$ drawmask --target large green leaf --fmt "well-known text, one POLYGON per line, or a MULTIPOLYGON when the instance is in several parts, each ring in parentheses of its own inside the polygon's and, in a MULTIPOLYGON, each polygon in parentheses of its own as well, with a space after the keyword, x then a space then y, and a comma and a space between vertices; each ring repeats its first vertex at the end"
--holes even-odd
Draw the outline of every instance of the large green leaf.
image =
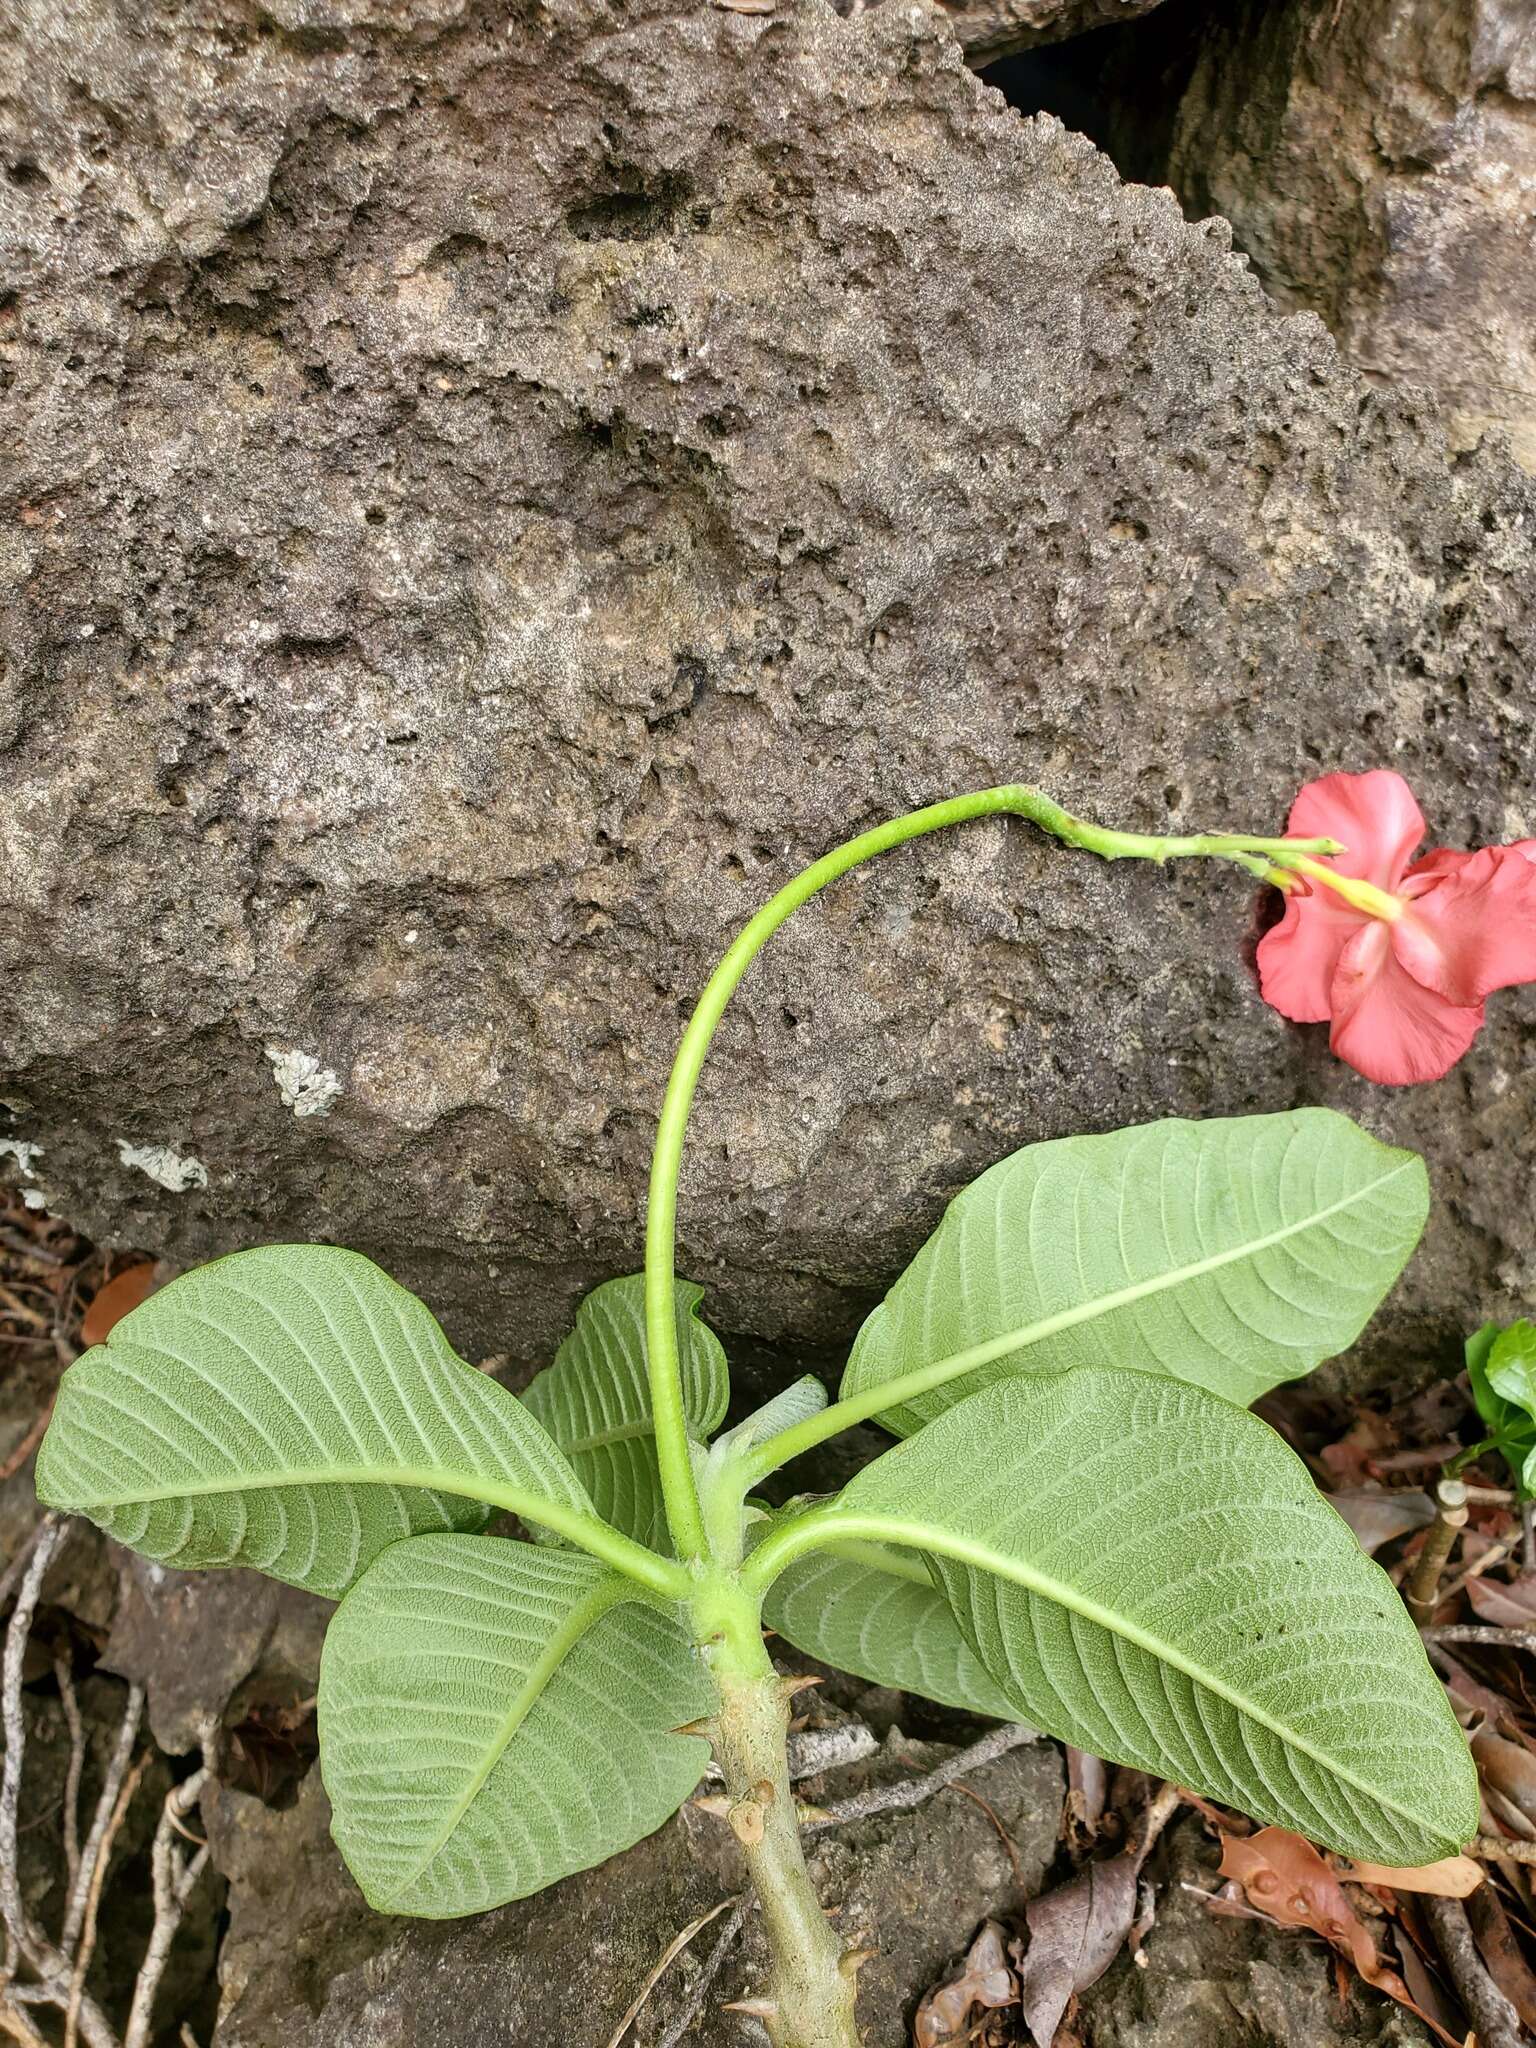
POLYGON ((134 1310, 66 1372, 38 1461, 37 1490, 48 1505, 84 1514, 126 1545, 180 1567, 251 1565, 320 1594, 339 1595, 385 1545, 423 1530, 483 1528, 491 1510, 473 1495, 484 1485, 510 1506, 520 1494, 580 1513, 591 1509, 570 1466, 538 1422, 506 1391, 456 1357, 427 1308, 358 1253, 317 1246, 275 1246, 225 1257, 179 1278, 134 1310))
POLYGON ((838 1499, 828 1533, 925 1549, 960 1626, 1019 1717, 1080 1748, 1172 1779, 1353 1856, 1398 1865, 1423 1863, 1458 1850, 1478 1824, 1477 1783, 1463 1737, 1395 1589, 1316 1490, 1303 1465, 1265 1423, 1201 1389, 1143 1373, 1085 1366, 1062 1374, 1024 1374, 976 1394, 856 1475, 838 1499))
POLYGON ((627 1603, 633 1587, 584 1553, 482 1537, 419 1537, 384 1551, 343 1601, 324 1641, 319 1696, 322 1769, 338 1845, 371 1904, 381 1910, 443 1919, 490 1908, 606 1859, 663 1824, 697 1785, 708 1759, 707 1743, 671 1732, 709 1710, 707 1677, 676 1620, 653 1607, 627 1603))
MULTIPOLYGON (((643 1276, 634 1275, 604 1283, 582 1300, 573 1332, 562 1343, 553 1362, 525 1391, 524 1402, 570 1459, 599 1513, 633 1539, 671 1554, 660 1484, 647 1373, 643 1276)), ((691 1435, 703 1443, 724 1417, 729 1397, 728 1365, 717 1337, 697 1318, 703 1290, 682 1280, 676 1284, 677 1337, 685 1416, 691 1435)))
POLYGON ((793 1563, 771 1586, 763 1611, 767 1624, 797 1648, 835 1668, 969 1712, 1010 1720, 1019 1718, 1010 1696, 993 1680, 964 1637, 947 1602, 917 1555, 871 1543, 815 1552, 793 1563))
POLYGON ((1300 1376, 1353 1341, 1407 1261, 1427 1215, 1427 1178, 1417 1155, 1383 1146, 1337 1112, 1309 1108, 1277 1115, 1201 1122, 1167 1120, 1103 1136, 1078 1137, 1026 1147, 984 1173, 951 1203, 937 1230, 859 1332, 843 1382, 844 1398, 945 1359, 976 1350, 975 1370, 881 1415, 886 1426, 903 1436, 988 1382, 1018 1371, 1105 1362, 1170 1374, 1245 1405, 1281 1381, 1300 1376))

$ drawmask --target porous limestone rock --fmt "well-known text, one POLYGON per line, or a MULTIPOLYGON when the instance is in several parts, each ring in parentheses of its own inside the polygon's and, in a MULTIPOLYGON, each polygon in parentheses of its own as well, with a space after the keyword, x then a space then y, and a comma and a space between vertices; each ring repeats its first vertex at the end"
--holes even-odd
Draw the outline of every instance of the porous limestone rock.
POLYGON ((1088 72, 1109 60, 1088 92, 1093 122, 1136 176, 1175 187, 1193 218, 1222 214, 1278 304, 1319 312, 1351 360, 1375 380, 1425 385, 1441 398, 1454 442, 1468 446, 1491 427, 1505 431, 1524 466, 1536 467, 1536 23, 1529 0, 1240 0, 1221 6, 1178 0, 1127 37, 1082 46, 1088 72))
MULTIPOLYGON (((939 13, 957 35, 969 63, 980 67, 1015 53, 1071 38, 1090 30, 1126 24, 1161 4, 1161 0, 932 0, 939 13)), ((834 0, 840 14, 855 16, 890 0, 834 0)))
MULTIPOLYGON (((942 23, 904 3, 846 22, 815 0, 761 15, 654 0, 173 0, 8 0, 0 51, 5 427, 0 801, 0 1095, 46 1199, 99 1234, 189 1260, 259 1241, 319 1237, 359 1246, 427 1295, 465 1348, 545 1355, 587 1285, 639 1263, 647 1150, 673 1044, 710 964, 759 900, 849 831, 945 792, 1023 777, 1109 823, 1279 829, 1297 783, 1327 767, 1399 766, 1448 844, 1532 834, 1533 487, 1497 451, 1448 456, 1430 402, 1367 387, 1314 318, 1278 316, 1218 222, 1197 228, 1051 119, 1023 120, 970 72, 942 23), (276 1082, 270 1048, 299 1050, 337 1083, 325 1115, 296 1116, 276 1082), (150 1154, 200 1165, 175 1187, 127 1162, 150 1154)), ((1373 1089, 1261 1004, 1245 957, 1254 893, 1236 872, 1100 865, 994 823, 893 855, 803 914, 751 974, 703 1081, 682 1193, 682 1253, 719 1328, 784 1344, 842 1341, 967 1178, 1023 1141, 1155 1117, 1333 1103, 1429 1155, 1437 1199, 1428 1242, 1372 1340, 1376 1359, 1454 1359, 1460 1329, 1536 1293, 1536 1003, 1506 994, 1467 1062, 1432 1089, 1373 1089)))

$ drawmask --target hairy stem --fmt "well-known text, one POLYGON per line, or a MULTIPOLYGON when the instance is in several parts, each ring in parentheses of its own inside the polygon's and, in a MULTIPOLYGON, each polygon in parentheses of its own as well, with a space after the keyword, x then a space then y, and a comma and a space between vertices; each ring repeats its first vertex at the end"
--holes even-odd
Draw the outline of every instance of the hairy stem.
POLYGON ((720 1018, 750 964, 776 930, 820 889, 868 859, 928 833, 984 816, 1008 813, 1024 817, 1065 843, 1106 859, 1141 858, 1161 862, 1178 857, 1203 856, 1227 860, 1263 877, 1275 863, 1291 868, 1301 856, 1341 851, 1333 840, 1301 841, 1227 834, 1153 835, 1112 831, 1075 818, 1042 793, 1024 785, 1003 785, 925 807, 862 833, 813 863, 781 889, 745 926, 710 977, 681 1039, 668 1082, 654 1148, 648 1197, 645 1269, 645 1313, 650 1389, 660 1473, 674 1548, 684 1562, 708 1556, 708 1541, 692 1464, 684 1410, 677 1344, 674 1269, 678 1177, 687 1122, 705 1056, 720 1018))

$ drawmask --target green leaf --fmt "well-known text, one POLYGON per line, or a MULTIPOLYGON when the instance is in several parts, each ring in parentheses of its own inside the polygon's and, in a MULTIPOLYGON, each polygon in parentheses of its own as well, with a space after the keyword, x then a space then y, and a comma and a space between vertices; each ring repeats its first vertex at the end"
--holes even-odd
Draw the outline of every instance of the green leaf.
POLYGON ((709 1757, 706 1742, 670 1732, 709 1711, 709 1682, 678 1622, 652 1606, 630 1602, 630 1584, 582 1552, 480 1537, 441 1534, 395 1544, 381 1555, 344 1599, 324 1640, 319 1693, 322 1775, 332 1806, 334 1839, 372 1906, 380 1910, 441 1919, 486 1910, 604 1860, 660 1827, 695 1789, 709 1757))
POLYGON ((516 1398, 456 1357, 427 1308, 360 1254, 318 1246, 274 1246, 224 1257, 179 1278, 135 1309, 66 1372, 37 1464, 37 1493, 49 1505, 85 1515, 133 1549, 182 1568, 247 1564, 317 1593, 339 1596, 385 1545, 424 1530, 481 1528, 492 1511, 476 1495, 483 1486, 508 1506, 521 1494, 581 1514, 590 1506, 566 1459, 516 1398))
POLYGON ((1465 1358, 1475 1404, 1499 1451, 1514 1473, 1523 1499, 1536 1494, 1536 1326, 1523 1319, 1503 1330, 1490 1321, 1465 1341, 1465 1358))
POLYGON ((1353 1341, 1403 1267, 1421 1232, 1428 1205, 1426 1173, 1417 1155, 1383 1146, 1334 1111, 1307 1109, 1277 1115, 1201 1122, 1167 1120, 1103 1136, 1078 1137, 1026 1147, 984 1173, 951 1203, 938 1229, 860 1331, 842 1385, 844 1398, 956 1355, 975 1353, 973 1370, 880 1415, 887 1428, 905 1436, 977 1387, 1013 1373, 1105 1362, 1169 1374, 1245 1405, 1281 1381, 1300 1376, 1353 1341))
POLYGON ((763 1611, 766 1623, 797 1648, 839 1670, 959 1709, 1011 1721, 1019 1718, 1011 1699, 991 1678, 963 1636, 948 1604, 915 1554, 871 1543, 815 1552, 793 1563, 771 1586, 763 1611))
POLYGON ((1303 1465, 1266 1424, 1204 1390, 1154 1375, 1084 1366, 1068 1373, 1023 1375, 974 1395, 854 1477, 837 1502, 827 1538, 898 1542, 926 1550, 961 1628, 1020 1718, 1089 1752, 1169 1778, 1353 1856, 1395 1865, 1422 1864, 1458 1850, 1478 1826, 1477 1779, 1457 1723, 1396 1591, 1314 1487, 1303 1465))
POLYGON ((1488 1383, 1495 1393, 1530 1417, 1536 1417, 1536 1326, 1523 1318, 1500 1332, 1488 1353, 1485 1367, 1488 1383))
MULTIPOLYGON (((635 1274, 602 1284, 581 1302, 573 1332, 563 1341, 552 1364, 532 1381, 522 1399, 568 1457, 600 1514, 624 1533, 670 1556, 671 1549, 660 1485, 647 1374, 643 1276, 635 1274)), ((676 1285, 677 1333, 685 1418, 691 1435, 703 1443, 723 1418, 729 1399, 728 1366, 719 1340, 697 1316, 703 1290, 681 1280, 676 1285)))

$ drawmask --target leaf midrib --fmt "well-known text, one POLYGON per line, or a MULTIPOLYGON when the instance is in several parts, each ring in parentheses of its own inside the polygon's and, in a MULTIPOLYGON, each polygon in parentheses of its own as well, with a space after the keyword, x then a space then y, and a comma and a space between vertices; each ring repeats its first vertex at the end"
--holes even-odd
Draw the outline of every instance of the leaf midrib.
POLYGON ((1282 1228, 1200 1260, 1084 1302, 1033 1323, 1022 1325, 929 1365, 885 1381, 865 1382, 848 1390, 851 1397, 880 1395, 879 1414, 891 1414, 950 1380, 1055 1335, 1249 1257, 1326 1222, 1328 1218, 1358 1204, 1421 1162, 1410 1158, 1364 1186, 1282 1228))
MULTIPOLYGON (((1362 1779, 1183 1652, 1178 1651, 1134 1623, 1014 1557, 992 1551, 983 1544, 928 1525, 866 1513, 830 1515, 823 1528, 842 1532, 828 1541, 869 1538, 938 1554, 1012 1582, 1082 1617, 1186 1675, 1376 1805, 1421 1831, 1426 1827, 1426 1816, 1414 1813, 1362 1779)), ((1438 1840, 1447 1839, 1439 1823, 1430 1823, 1438 1840)))
POLYGON ((624 1581, 614 1576, 599 1583, 578 1603, 551 1637, 513 1699, 486 1750, 486 1754, 416 1867, 381 1900, 378 1910, 388 1910, 420 1881, 455 1833, 492 1774, 516 1734, 571 1651, 597 1621, 628 1594, 624 1581))

